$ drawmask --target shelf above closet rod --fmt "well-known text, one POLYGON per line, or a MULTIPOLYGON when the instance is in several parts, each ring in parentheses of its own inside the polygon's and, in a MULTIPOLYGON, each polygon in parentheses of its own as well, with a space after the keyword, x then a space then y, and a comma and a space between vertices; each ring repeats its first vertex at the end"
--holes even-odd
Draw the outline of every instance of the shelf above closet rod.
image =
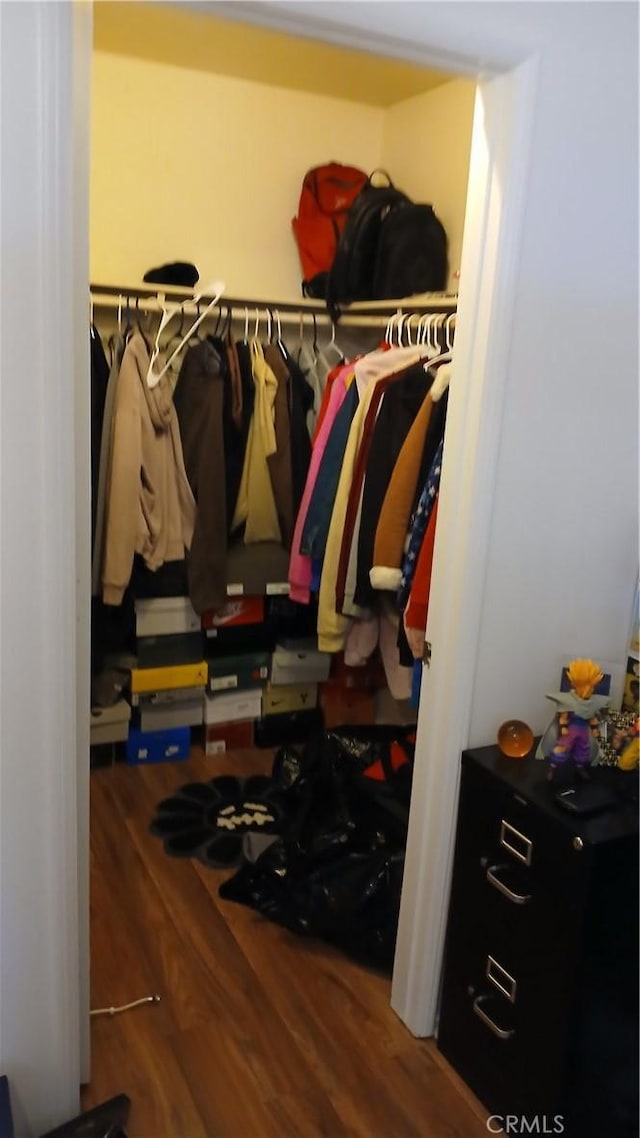
MULTIPOLYGON (((432 293, 394 300, 359 302, 352 305, 344 306, 340 324, 377 324, 383 319, 395 315, 414 313, 418 315, 433 313, 454 314, 457 310, 457 294, 432 293)), ((331 322, 325 303, 302 298, 287 301, 259 298, 248 298, 222 295, 217 307, 225 311, 231 309, 233 318, 240 320, 245 318, 248 310, 249 320, 257 309, 262 313, 277 314, 284 323, 301 317, 331 322)), ((108 305, 124 301, 156 300, 160 294, 170 301, 178 303, 188 302, 193 299, 194 293, 169 286, 118 286, 90 284, 90 293, 95 304, 100 304, 103 297, 108 305)), ((206 304, 208 298, 204 295, 200 297, 200 304, 206 304)))

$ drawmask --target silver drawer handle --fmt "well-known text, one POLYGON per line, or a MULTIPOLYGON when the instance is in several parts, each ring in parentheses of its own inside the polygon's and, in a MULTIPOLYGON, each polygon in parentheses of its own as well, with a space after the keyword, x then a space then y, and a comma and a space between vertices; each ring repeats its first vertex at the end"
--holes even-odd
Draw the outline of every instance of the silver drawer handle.
POLYGON ((486 876, 488 882, 512 902, 519 905, 523 905, 531 900, 531 894, 519 894, 513 891, 496 875, 498 871, 505 867, 498 865, 487 867, 486 876))
POLYGON ((518 859, 527 865, 531 864, 533 844, 531 840, 502 818, 500 832, 500 844, 518 859), (513 844, 514 839, 518 842, 522 843, 523 848, 518 848, 518 846, 513 844))
POLYGON ((499 963, 496 959, 489 955, 487 958, 486 977, 497 989, 500 993, 506 997, 511 1003, 515 1003, 517 990, 517 981, 499 963))
POLYGON ((510 1029, 506 1030, 499 1027, 487 1014, 482 1007, 482 1003, 491 997, 488 995, 482 995, 475 998, 473 1002, 473 1009, 475 1013, 496 1036, 502 1040, 509 1040, 515 1035, 515 1029, 510 1029))

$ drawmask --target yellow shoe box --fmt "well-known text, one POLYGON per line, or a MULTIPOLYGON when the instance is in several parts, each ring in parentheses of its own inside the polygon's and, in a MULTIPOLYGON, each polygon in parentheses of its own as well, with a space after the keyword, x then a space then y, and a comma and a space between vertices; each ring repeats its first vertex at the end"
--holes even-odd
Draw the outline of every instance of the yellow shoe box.
POLYGON ((288 684, 281 685, 267 684, 263 690, 262 709, 263 716, 300 711, 315 707, 317 703, 318 685, 314 683, 288 684))
POLYGON ((207 683, 208 667, 206 660, 194 664, 176 665, 157 668, 134 668, 131 672, 131 687, 132 693, 154 692, 170 689, 195 687, 207 683))

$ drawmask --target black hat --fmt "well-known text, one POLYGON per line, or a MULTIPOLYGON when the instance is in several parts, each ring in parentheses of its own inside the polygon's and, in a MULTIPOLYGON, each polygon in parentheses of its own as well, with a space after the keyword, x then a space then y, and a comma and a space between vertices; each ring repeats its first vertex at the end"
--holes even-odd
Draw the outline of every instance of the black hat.
POLYGON ((145 274, 143 280, 147 283, 192 287, 199 281, 199 272, 194 264, 183 262, 173 262, 148 270, 145 274))

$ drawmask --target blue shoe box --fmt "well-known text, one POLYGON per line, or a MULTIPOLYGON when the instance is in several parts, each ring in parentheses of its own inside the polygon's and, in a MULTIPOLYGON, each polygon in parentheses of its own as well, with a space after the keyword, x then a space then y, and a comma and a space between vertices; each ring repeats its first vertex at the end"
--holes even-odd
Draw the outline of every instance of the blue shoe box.
POLYGON ((127 741, 126 750, 126 761, 131 764, 141 764, 185 760, 189 758, 191 742, 191 731, 188 726, 172 728, 154 732, 145 732, 135 729, 130 730, 127 741))

